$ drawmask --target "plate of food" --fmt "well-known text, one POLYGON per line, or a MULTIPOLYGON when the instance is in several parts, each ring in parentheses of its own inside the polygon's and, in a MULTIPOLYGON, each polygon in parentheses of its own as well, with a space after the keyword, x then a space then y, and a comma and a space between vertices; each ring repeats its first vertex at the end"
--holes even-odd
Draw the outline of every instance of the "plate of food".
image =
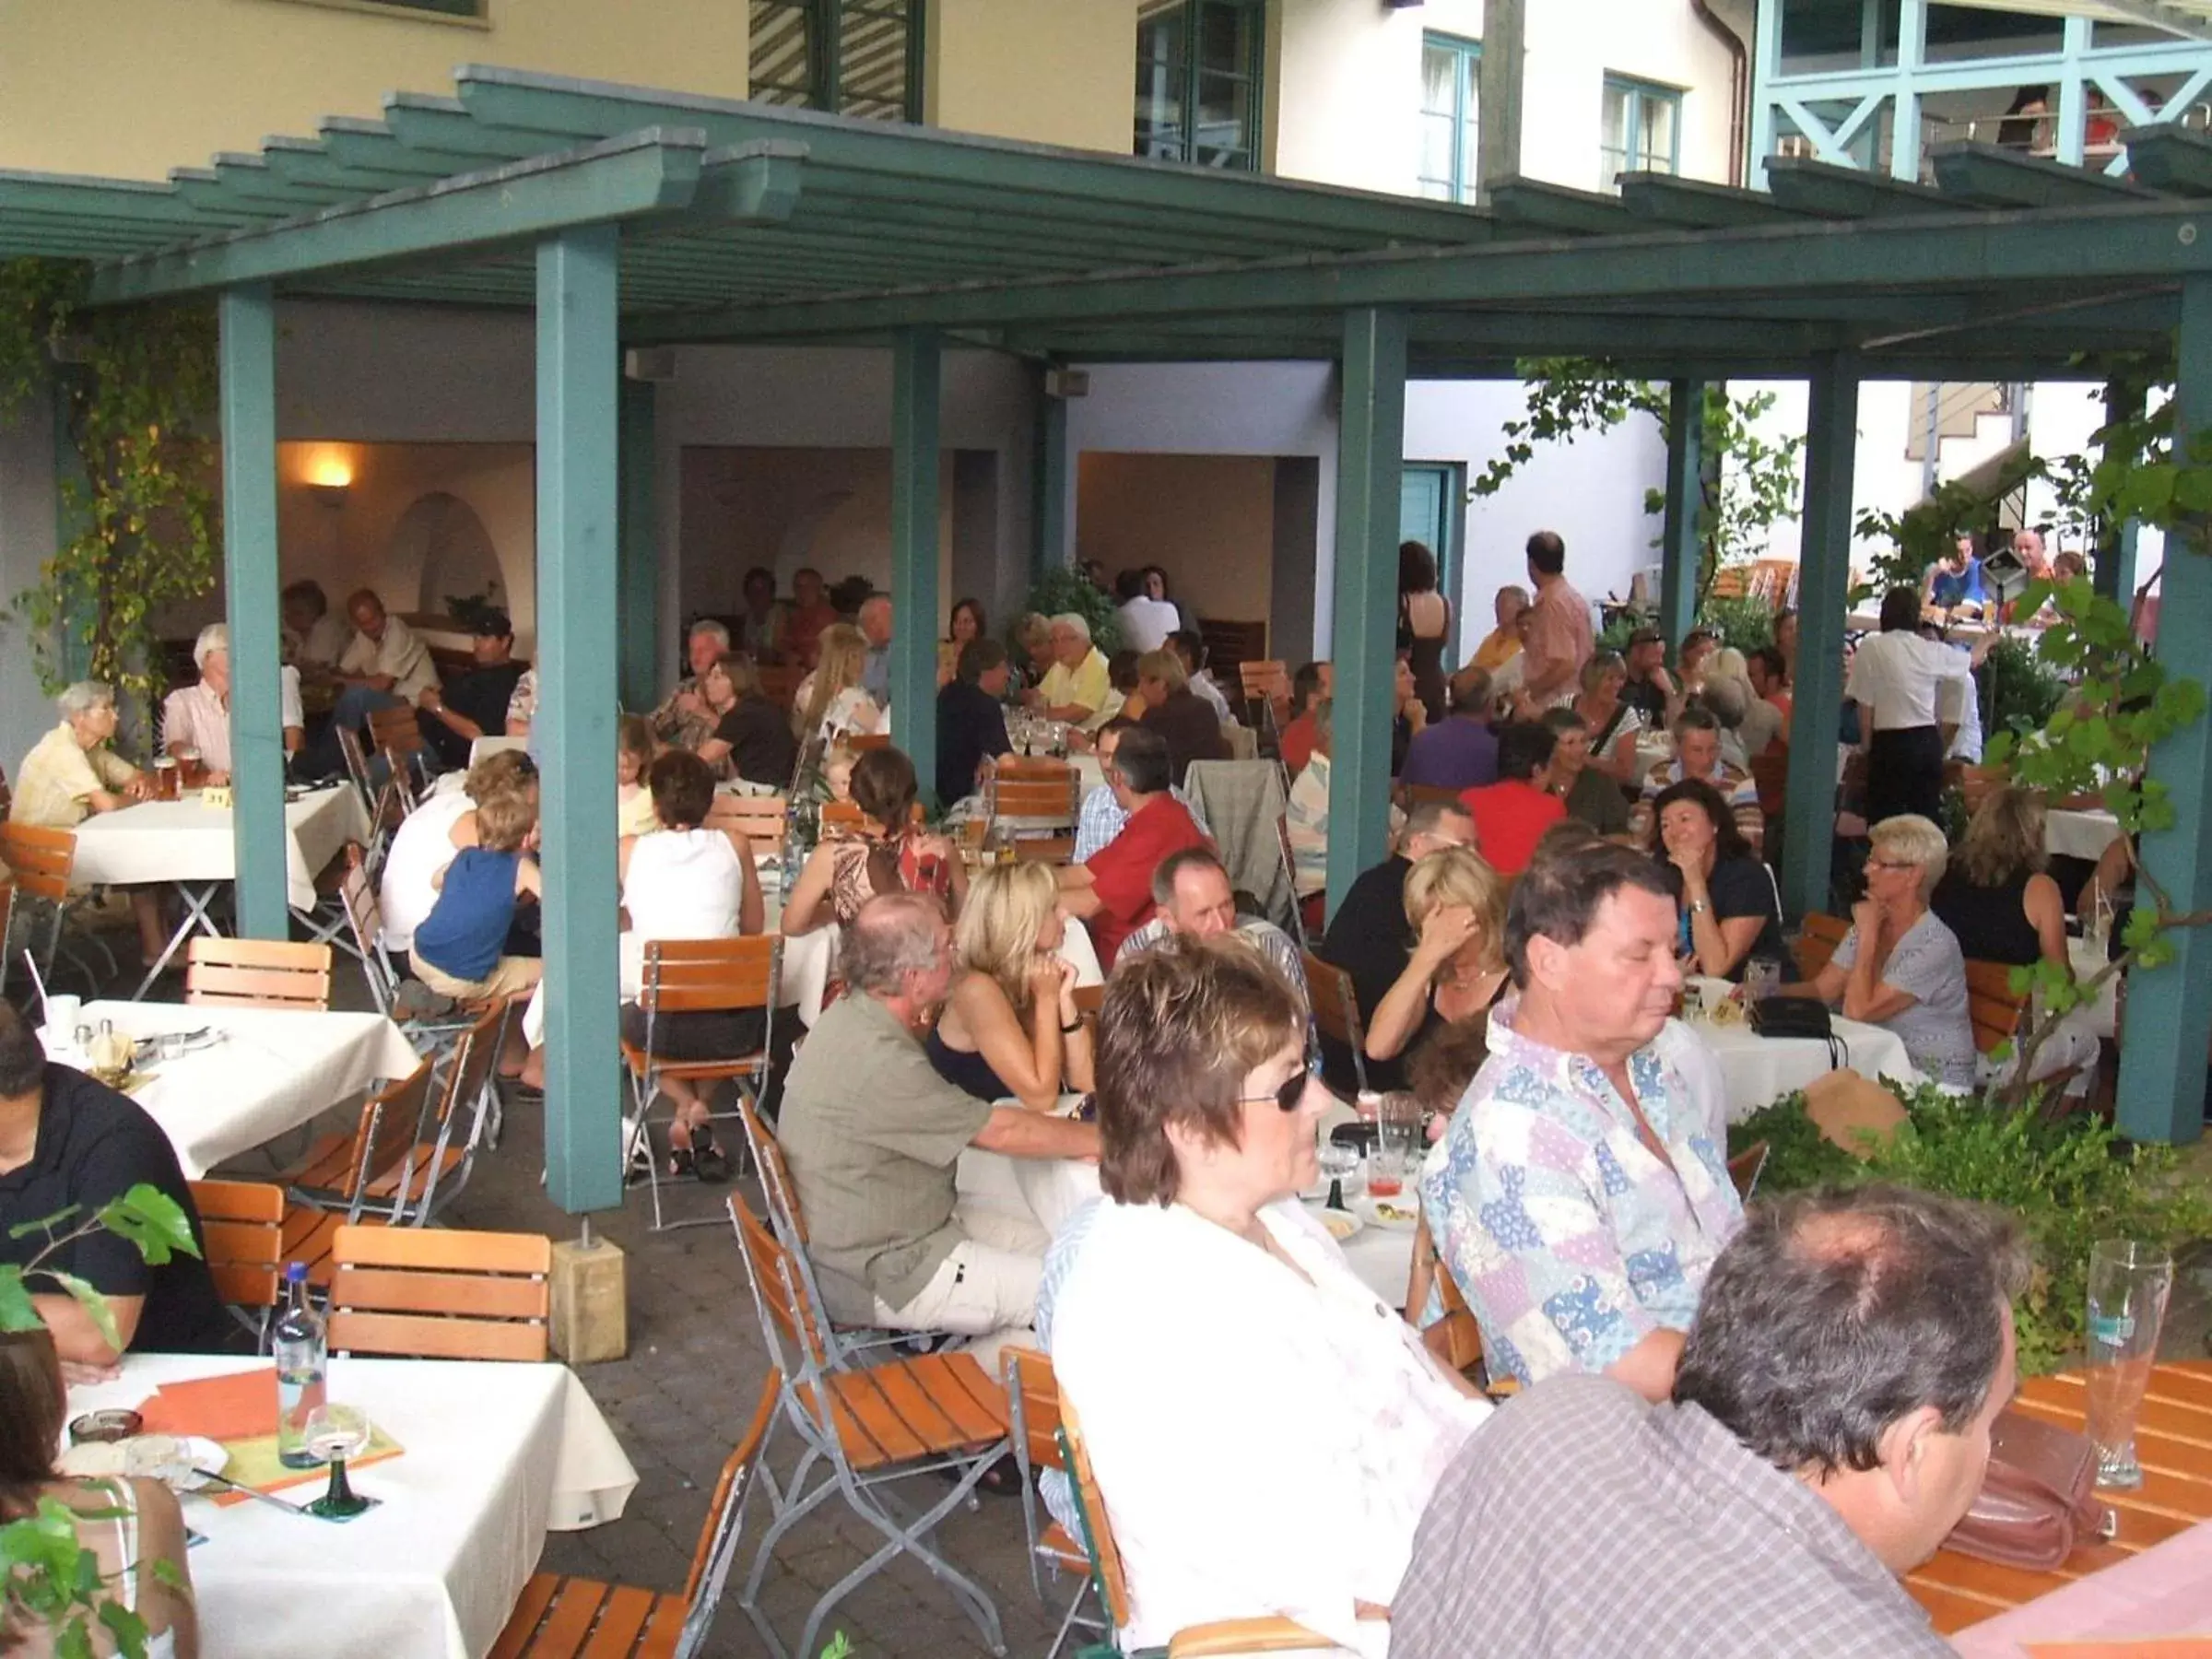
POLYGON ((228 1465, 229 1453, 220 1442, 206 1437, 145 1434, 122 1441, 85 1442, 68 1448, 60 1460, 61 1472, 80 1479, 109 1478, 120 1476, 156 1479, 179 1493, 198 1491, 208 1484, 200 1474, 220 1474, 228 1465))
POLYGON ((1364 1196, 1358 1201, 1357 1212, 1366 1223, 1388 1230, 1409 1230, 1419 1221, 1418 1197, 1408 1190, 1386 1198, 1364 1196))
POLYGON ((1359 1214, 1350 1210, 1315 1206, 1310 1211, 1337 1243, 1342 1244, 1364 1230, 1365 1223, 1359 1214))

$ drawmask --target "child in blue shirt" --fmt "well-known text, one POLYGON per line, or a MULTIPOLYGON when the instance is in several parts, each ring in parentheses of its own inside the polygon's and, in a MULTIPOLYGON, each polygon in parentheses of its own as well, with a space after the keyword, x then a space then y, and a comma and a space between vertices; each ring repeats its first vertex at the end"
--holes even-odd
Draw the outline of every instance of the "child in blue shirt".
POLYGON ((539 959, 502 955, 520 894, 542 895, 541 875, 533 856, 538 843, 537 801, 531 791, 498 792, 477 807, 477 846, 464 848, 431 879, 439 893, 430 913, 416 930, 410 952, 414 973, 435 992, 462 1000, 525 995, 537 984, 543 968, 539 959))

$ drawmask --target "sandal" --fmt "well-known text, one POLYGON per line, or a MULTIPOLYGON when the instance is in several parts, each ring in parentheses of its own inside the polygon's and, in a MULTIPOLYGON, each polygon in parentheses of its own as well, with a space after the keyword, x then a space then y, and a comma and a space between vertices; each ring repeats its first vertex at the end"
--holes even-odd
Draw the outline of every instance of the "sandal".
POLYGON ((694 1153, 690 1147, 671 1146, 669 1150, 666 1173, 670 1179, 680 1179, 693 1175, 695 1171, 694 1153))
POLYGON ((729 1181, 732 1171, 731 1162, 727 1155, 717 1146, 710 1125, 701 1123, 691 1129, 691 1152, 694 1174, 700 1182, 710 1184, 723 1184, 729 1181))

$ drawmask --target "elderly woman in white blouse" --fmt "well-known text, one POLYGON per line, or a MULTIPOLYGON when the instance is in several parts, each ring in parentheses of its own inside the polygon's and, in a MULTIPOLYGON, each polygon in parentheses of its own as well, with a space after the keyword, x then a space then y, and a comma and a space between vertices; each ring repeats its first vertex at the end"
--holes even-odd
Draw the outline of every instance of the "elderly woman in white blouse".
POLYGON ((1304 1016, 1293 990, 1259 954, 1232 941, 1178 939, 1132 960, 1110 979, 1096 1041, 1101 1184, 1106 1194, 1055 1303, 1052 1358, 1065 1395, 1078 1415, 1131 1588, 1126 1646, 1154 1646, 1194 1623, 1272 1615, 1290 1618, 1355 1653, 1386 1653, 1388 1608, 1425 1504, 1446 1465, 1490 1407, 1431 1359, 1410 1327, 1367 1289, 1297 1194, 1316 1179, 1316 1128, 1329 1099, 1306 1067, 1304 1016))

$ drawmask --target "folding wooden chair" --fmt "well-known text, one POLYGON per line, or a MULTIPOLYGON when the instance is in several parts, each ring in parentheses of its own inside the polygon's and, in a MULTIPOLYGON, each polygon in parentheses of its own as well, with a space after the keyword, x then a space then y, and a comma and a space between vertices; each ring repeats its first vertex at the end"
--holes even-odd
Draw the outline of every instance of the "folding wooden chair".
MULTIPOLYGON (((406 1078, 389 1083, 363 1102, 354 1131, 325 1135, 313 1142, 302 1159, 278 1177, 296 1198, 319 1209, 344 1209, 346 1221, 357 1220, 371 1208, 371 1189, 409 1167, 409 1158, 429 1113, 434 1065, 425 1058, 406 1078)), ((399 1216, 404 1207, 406 1192, 389 1189, 374 1207, 388 1218, 399 1216)))
POLYGON ((1752 1197, 1770 1154, 1769 1143, 1763 1140, 1754 1143, 1726 1160, 1727 1171, 1741 1200, 1748 1202, 1752 1197))
POLYGON ((1358 1090, 1364 1092, 1369 1088, 1364 1061, 1364 1025, 1349 972, 1306 949, 1300 952, 1308 987, 1312 1024, 1321 1034, 1347 1047, 1351 1054, 1358 1090))
POLYGON ((716 791, 704 827, 743 836, 756 857, 773 858, 781 854, 787 830, 789 801, 785 794, 756 795, 716 791))
MULTIPOLYGON (((1287 811, 1277 814, 1276 827, 1283 888, 1290 896, 1288 930, 1303 950, 1310 947, 1312 935, 1322 932, 1324 916, 1315 902, 1324 897, 1319 893, 1300 897, 1297 891, 1298 866, 1295 849, 1290 838, 1287 811), (1309 927, 1309 905, 1316 905, 1311 919, 1312 926, 1309 927)), ((1283 786, 1286 798, 1288 793, 1289 782, 1286 776, 1283 786)))
POLYGON ((1070 826, 1077 820, 1078 780, 1074 769, 1062 764, 1056 773, 1008 775, 995 772, 985 787, 985 808, 990 822, 1008 827, 1015 834, 1046 832, 1070 826))
POLYGON ((1080 1539, 1048 1512, 1040 1523, 1036 1472, 1050 1471, 1073 1483, 1059 1433, 1062 1418, 1059 1389, 1048 1358, 1038 1350, 1010 1347, 1002 1351, 1003 1379, 1010 1407, 1014 1446, 1022 1478, 1021 1494, 1031 1584, 1041 1602, 1051 1605, 1044 1576, 1074 1572, 1078 1580, 1076 1592, 1065 1606, 1045 1659, 1054 1659, 1075 1626, 1103 1631, 1107 1627, 1099 1616, 1083 1617, 1083 1608, 1096 1595, 1088 1556, 1080 1539))
POLYGON ((47 940, 42 959, 36 945, 37 922, 29 924, 25 950, 46 983, 53 983, 55 966, 64 949, 65 930, 74 933, 66 954, 94 993, 118 971, 114 958, 101 940, 82 929, 69 929, 71 907, 84 895, 70 889, 76 836, 73 830, 0 821, 0 859, 11 871, 17 894, 45 907, 50 916, 47 940), (95 972, 92 964, 76 947, 79 939, 104 959, 105 976, 95 972))
POLYGON ((856 755, 873 750, 886 749, 891 747, 891 738, 888 733, 849 733, 841 740, 846 748, 856 755))
POLYGON ((266 1344, 270 1320, 282 1297, 283 1225, 287 1204, 284 1189, 273 1183, 214 1180, 189 1182, 189 1190, 200 1219, 204 1256, 221 1301, 255 1338, 257 1351, 266 1344))
MULTIPOLYGON (((473 1018, 494 1006, 491 1001, 459 1006, 473 1018, 436 1019, 404 1016, 396 1010, 402 981, 386 947, 380 900, 371 882, 365 860, 353 857, 339 884, 339 899, 353 942, 352 955, 362 964, 364 979, 377 1012, 397 1022, 419 1051, 438 1056, 454 1045, 470 1027, 473 1018)), ((359 852, 357 844, 348 843, 348 854, 359 852)))
POLYGON ((196 935, 188 942, 184 1001, 189 1005, 322 1011, 329 1009, 332 952, 327 944, 196 935))
POLYGON ((421 1358, 544 1363, 549 1353, 551 1241, 545 1235, 347 1226, 338 1229, 333 1242, 328 1337, 331 1351, 421 1358))
POLYGON ((1039 863, 1054 865, 1073 864, 1075 843, 1073 836, 1025 837, 1015 840, 1013 845, 1016 861, 1021 863, 1039 863))
MULTIPOLYGON (((1065 1460, 1073 1478, 1087 1551, 1098 1593, 1114 1630, 1125 1628, 1131 1615, 1124 1569, 1112 1537, 1110 1518, 1083 1444, 1079 1420, 1073 1405, 1062 1399, 1060 1431, 1065 1460)), ((1328 1651, 1334 1645, 1325 1638, 1285 1618, 1265 1617, 1206 1623, 1177 1632, 1165 1650, 1168 1659, 1189 1659, 1300 1650, 1328 1651)), ((1144 1659, 1159 1652, 1145 1650, 1144 1659)))
POLYGON ((1979 1054, 1989 1056, 1999 1045, 2020 1035, 2030 1002, 2029 994, 2012 989, 2010 965, 1968 959, 1965 967, 1975 1046, 1979 1054))
MULTIPOLYGON (((809 1234, 781 1147, 751 1101, 739 1095, 737 1112, 748 1150, 759 1173, 769 1222, 779 1241, 789 1250, 794 1269, 806 1277, 805 1291, 811 1301, 821 1306, 822 1300, 806 1248, 809 1234)), ((827 1318, 822 1327, 827 1363, 835 1371, 870 1362, 884 1350, 896 1347, 927 1348, 934 1345, 930 1334, 842 1324, 827 1318)))
POLYGON ((336 733, 338 746, 347 778, 359 794, 363 810, 373 819, 376 813, 378 791, 373 782, 367 753, 357 729, 339 725, 336 733))
POLYGON ((782 1378, 770 1373, 752 1418, 723 1467, 682 1593, 673 1594, 566 1575, 536 1573, 526 1585, 488 1659, 694 1659, 703 1651, 740 1538, 743 1509, 756 1475, 761 1444, 773 1419, 782 1378))
POLYGON ((425 1225, 468 1183, 479 1147, 489 1138, 488 1127, 496 1116, 498 1097, 492 1076, 512 1005, 498 998, 464 1031, 445 1060, 429 1124, 432 1135, 412 1147, 399 1167, 371 1181, 367 1191, 371 1203, 398 1195, 403 1204, 393 1218, 425 1225))
POLYGON ((1850 932, 1851 924, 1842 919, 1822 912, 1811 912, 1803 917, 1795 955, 1800 972, 1807 980, 1814 978, 1827 965, 1850 932))
POLYGON ((820 830, 825 834, 835 832, 859 834, 865 817, 857 805, 849 801, 829 800, 821 804, 818 819, 820 830))
MULTIPOLYGON (((626 1164, 643 1147, 649 1172, 654 1230, 665 1230, 658 1164, 652 1155, 649 1111, 664 1077, 701 1085, 727 1081, 757 1090, 765 1084, 771 1046, 782 939, 779 935, 685 941, 652 940, 646 942, 639 1000, 645 1022, 645 1044, 623 1043, 623 1053, 631 1082, 635 1114, 624 1145, 626 1164), (669 1015, 696 1012, 735 1012, 759 1008, 764 1025, 759 1047, 746 1053, 704 1060, 669 1060, 654 1053, 663 1019, 669 1015)), ((675 1224, 681 1226, 712 1224, 708 1218, 675 1224)), ((710 1116, 726 1118, 733 1114, 723 1111, 710 1116)))
POLYGON ((411 704, 370 711, 368 721, 372 747, 386 759, 395 779, 403 779, 410 810, 418 801, 429 780, 428 765, 432 754, 422 734, 417 713, 411 704))
POLYGON ((790 1658, 759 1606, 759 1592, 778 1541, 830 1499, 840 1498, 852 1516, 881 1535, 885 1544, 822 1594, 808 1615, 795 1653, 813 1656, 824 1620, 848 1594, 900 1555, 911 1556, 947 1590, 994 1653, 1005 1652, 999 1617, 988 1593, 938 1553, 933 1535, 945 1518, 967 1500, 986 1470, 1013 1451, 1007 1403, 1002 1387, 966 1352, 912 1358, 853 1371, 830 1369, 824 1316, 789 1248, 735 1194, 726 1208, 738 1237, 778 1389, 777 1420, 789 1425, 804 1447, 787 1484, 779 1487, 763 1458, 759 1477, 772 1513, 740 1601, 775 1659, 790 1658), (884 1489, 895 1482, 941 1474, 948 1477, 896 1499, 884 1489))

